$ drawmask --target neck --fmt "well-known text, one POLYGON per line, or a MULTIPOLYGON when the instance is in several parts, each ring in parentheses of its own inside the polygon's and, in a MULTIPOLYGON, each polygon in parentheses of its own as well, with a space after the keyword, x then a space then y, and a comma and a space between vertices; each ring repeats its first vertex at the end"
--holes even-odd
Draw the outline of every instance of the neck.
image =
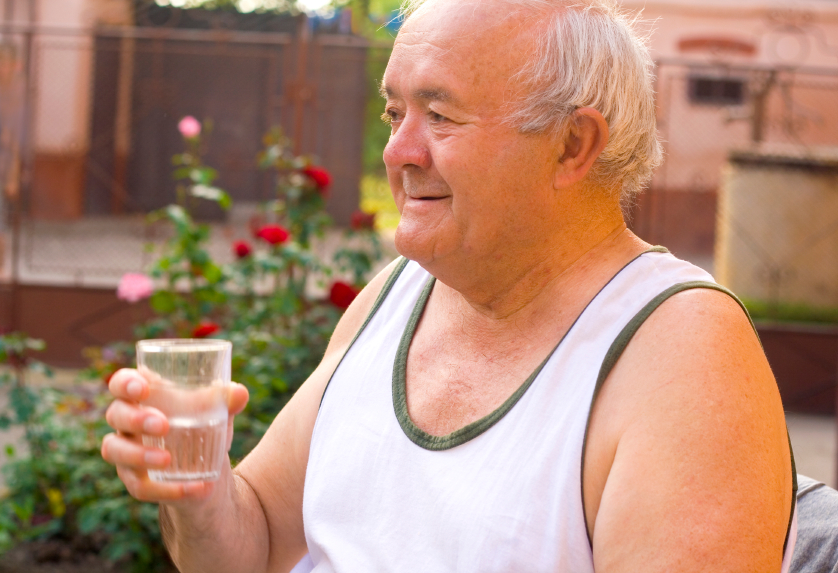
POLYGON ((580 221, 574 225, 562 225, 562 231, 541 239, 537 238, 510 253, 495 254, 490 260, 460 262, 455 265, 432 265, 427 270, 437 277, 439 293, 452 302, 459 300, 457 306, 466 312, 494 321, 504 322, 539 311, 544 302, 555 301, 566 291, 591 271, 601 266, 609 259, 634 256, 648 246, 627 230, 618 207, 616 216, 601 217, 594 221, 580 221))

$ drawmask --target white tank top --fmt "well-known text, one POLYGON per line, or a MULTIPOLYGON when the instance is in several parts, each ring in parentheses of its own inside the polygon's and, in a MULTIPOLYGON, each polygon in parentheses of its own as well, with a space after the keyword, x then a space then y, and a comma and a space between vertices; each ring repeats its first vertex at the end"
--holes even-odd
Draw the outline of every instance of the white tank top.
MULTIPOLYGON (((665 252, 647 252, 628 264, 598 293, 544 363, 496 412, 445 437, 430 436, 414 425, 407 414, 404 392, 404 366, 410 341, 434 280, 416 263, 404 260, 385 286, 369 317, 332 377, 323 398, 312 438, 304 491, 303 518, 310 557, 296 571, 352 573, 405 572, 544 572, 593 573, 593 558, 583 509, 581 471, 586 427, 595 391, 624 347, 634 330, 657 305, 670 295, 686 288, 718 288, 706 272, 665 252)), ((795 529, 791 527, 786 554, 791 555, 795 529)))

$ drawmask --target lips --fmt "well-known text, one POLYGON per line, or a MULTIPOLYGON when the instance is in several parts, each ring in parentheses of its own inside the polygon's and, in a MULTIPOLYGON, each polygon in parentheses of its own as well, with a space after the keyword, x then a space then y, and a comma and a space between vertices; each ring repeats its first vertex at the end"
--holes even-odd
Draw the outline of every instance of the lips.
POLYGON ((425 201, 430 200, 437 200, 444 199, 448 197, 448 195, 440 196, 412 196, 408 194, 407 197, 408 199, 425 201))

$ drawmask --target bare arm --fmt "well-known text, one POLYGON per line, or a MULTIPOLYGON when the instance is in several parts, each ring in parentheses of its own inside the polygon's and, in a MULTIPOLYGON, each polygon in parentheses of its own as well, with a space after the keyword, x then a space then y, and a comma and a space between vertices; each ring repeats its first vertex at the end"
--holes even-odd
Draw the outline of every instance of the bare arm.
MULTIPOLYGON (((182 572, 252 573, 290 570, 306 552, 302 518, 302 496, 311 435, 325 386, 364 320, 396 263, 394 262, 374 278, 348 309, 336 328, 321 364, 278 415, 257 447, 232 471, 227 463, 220 479, 213 483, 170 484, 149 481, 147 469, 167 465, 169 460, 167 452, 142 447, 141 433, 165 434, 168 422, 160 420, 160 429, 152 432, 144 423, 153 416, 136 405, 148 391, 144 381, 135 370, 121 370, 111 381, 111 392, 117 397, 107 413, 108 423, 118 431, 106 437, 102 449, 103 458, 116 465, 119 474, 131 494, 138 499, 160 502, 161 530, 173 559, 182 572), (129 384, 138 382, 142 385, 139 393, 129 392, 129 384), (146 454, 163 456, 152 464, 146 454)), ((229 400, 228 448, 232 435, 232 417, 244 409, 248 394, 242 385, 231 386, 229 400)))
POLYGON ((725 294, 697 289, 679 294, 662 305, 638 331, 606 383, 593 412, 584 481, 588 528, 592 535, 596 571, 606 573, 645 571, 779 572, 791 505, 792 476, 783 410, 776 384, 753 330, 739 306, 725 294))

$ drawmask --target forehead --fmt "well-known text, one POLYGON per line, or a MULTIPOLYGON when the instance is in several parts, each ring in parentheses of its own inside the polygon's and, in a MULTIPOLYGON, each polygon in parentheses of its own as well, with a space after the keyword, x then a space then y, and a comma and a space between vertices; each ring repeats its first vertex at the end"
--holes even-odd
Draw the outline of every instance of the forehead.
POLYGON ((510 80, 532 55, 534 47, 529 35, 524 32, 536 25, 532 18, 510 10, 508 4, 495 0, 474 1, 430 0, 406 21, 396 40, 391 58, 384 76, 383 89, 391 94, 406 96, 403 90, 410 90, 410 94, 437 94, 451 101, 474 97, 480 99, 504 97, 509 88, 510 80))

